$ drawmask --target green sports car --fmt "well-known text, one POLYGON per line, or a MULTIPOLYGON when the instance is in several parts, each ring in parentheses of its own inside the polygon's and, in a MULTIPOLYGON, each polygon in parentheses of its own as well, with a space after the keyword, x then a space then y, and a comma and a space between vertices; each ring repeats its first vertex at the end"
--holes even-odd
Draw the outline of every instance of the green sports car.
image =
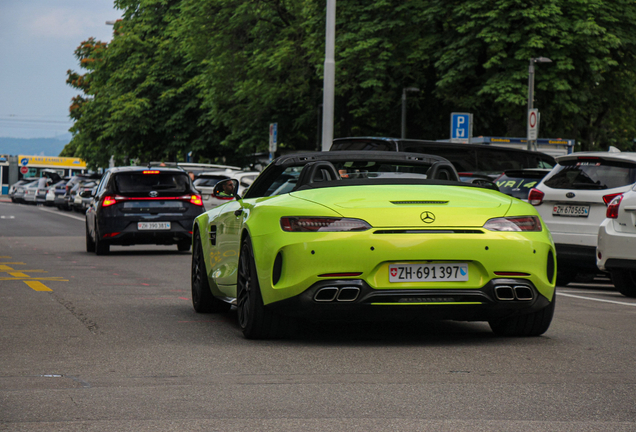
POLYGON ((216 184, 213 194, 228 201, 196 218, 194 225, 191 275, 193 307, 198 312, 223 312, 236 305, 238 321, 246 338, 277 338, 291 329, 298 318, 313 320, 369 320, 388 317, 488 321, 495 334, 511 336, 539 336, 548 329, 554 312, 556 263, 552 238, 533 206, 501 193, 460 181, 455 169, 445 158, 415 153, 361 152, 344 151, 295 154, 277 158, 262 172, 242 198, 236 194, 237 181, 229 179, 216 184))

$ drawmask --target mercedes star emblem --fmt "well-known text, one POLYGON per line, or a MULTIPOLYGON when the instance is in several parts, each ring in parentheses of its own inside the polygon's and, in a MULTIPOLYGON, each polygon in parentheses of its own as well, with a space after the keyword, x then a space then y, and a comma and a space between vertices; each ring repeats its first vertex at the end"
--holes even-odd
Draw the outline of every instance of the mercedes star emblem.
POLYGON ((432 212, 426 211, 422 213, 420 217, 423 222, 429 224, 434 222, 435 220, 435 216, 432 212))

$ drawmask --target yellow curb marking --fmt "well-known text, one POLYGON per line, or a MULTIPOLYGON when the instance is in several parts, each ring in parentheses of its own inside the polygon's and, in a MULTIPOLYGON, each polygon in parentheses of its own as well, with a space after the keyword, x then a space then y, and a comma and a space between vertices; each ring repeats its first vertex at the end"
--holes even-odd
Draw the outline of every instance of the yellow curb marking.
POLYGON ((29 287, 36 291, 47 291, 51 292, 52 290, 45 285, 38 281, 24 281, 29 287))

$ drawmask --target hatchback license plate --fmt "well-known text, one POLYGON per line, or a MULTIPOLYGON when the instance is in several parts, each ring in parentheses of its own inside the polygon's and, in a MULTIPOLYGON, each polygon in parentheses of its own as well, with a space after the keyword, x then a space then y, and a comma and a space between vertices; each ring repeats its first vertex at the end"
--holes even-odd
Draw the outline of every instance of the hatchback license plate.
POLYGON ((169 222, 139 222, 138 225, 138 230, 170 230, 171 228, 171 223, 169 222))
POLYGON ((578 217, 588 217, 589 213, 589 206, 564 205, 554 205, 552 213, 555 216, 578 217))
POLYGON ((445 264, 395 264, 389 265, 389 282, 416 282, 439 281, 468 281, 468 267, 467 263, 447 263, 445 264))

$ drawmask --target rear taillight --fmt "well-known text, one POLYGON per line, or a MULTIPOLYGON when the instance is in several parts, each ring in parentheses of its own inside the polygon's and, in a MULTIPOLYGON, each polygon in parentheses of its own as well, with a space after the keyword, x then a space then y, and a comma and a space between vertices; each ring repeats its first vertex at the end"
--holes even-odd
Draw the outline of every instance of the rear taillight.
POLYGON ((606 206, 607 206, 618 196, 623 194, 621 193, 613 193, 615 194, 610 194, 603 196, 603 200, 606 206))
POLYGON ((203 206, 202 197, 199 195, 191 195, 189 198, 189 202, 192 204, 199 206, 203 206))
POLYGON ((609 218, 614 219, 618 218, 618 213, 620 205, 621 202, 623 198, 623 194, 618 194, 618 195, 614 197, 612 201, 610 202, 606 211, 606 217, 609 218))
POLYGON ((284 217, 280 219, 281 228, 285 231, 290 232, 335 232, 364 231, 372 227, 364 220, 348 218, 310 217, 284 217))
POLYGON ((545 194, 541 191, 535 188, 532 188, 529 193, 528 198, 528 202, 534 206, 538 206, 538 205, 542 204, 543 199, 545 194))
POLYGON ((484 224, 483 228, 492 231, 519 232, 538 232, 542 231, 542 227, 540 219, 535 216, 519 216, 515 217, 506 217, 490 219, 484 224))
POLYGON ((107 207, 116 204, 117 202, 116 198, 111 196, 105 196, 103 199, 102 203, 102 207, 107 207))

